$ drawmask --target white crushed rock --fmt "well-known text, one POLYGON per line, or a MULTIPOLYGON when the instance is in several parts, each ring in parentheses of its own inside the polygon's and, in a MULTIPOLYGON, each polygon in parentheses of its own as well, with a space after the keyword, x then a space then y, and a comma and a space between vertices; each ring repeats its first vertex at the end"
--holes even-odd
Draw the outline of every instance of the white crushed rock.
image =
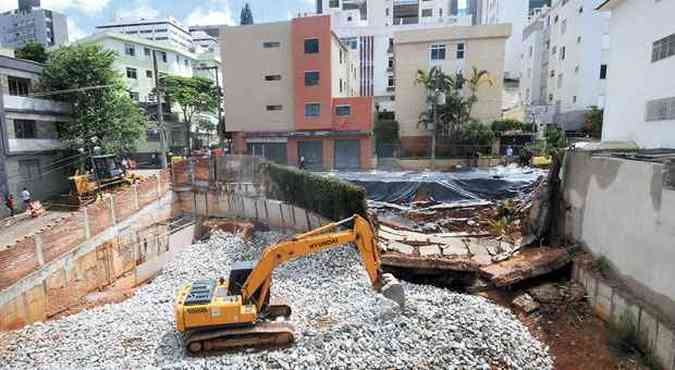
POLYGON ((404 283, 408 307, 402 315, 395 304, 374 293, 356 252, 351 248, 342 248, 299 259, 277 269, 274 275, 273 298, 288 302, 294 311, 291 320, 297 329, 295 346, 279 350, 231 352, 199 357, 187 357, 175 328, 173 307, 175 291, 184 283, 192 280, 227 276, 230 263, 258 256, 264 245, 280 237, 279 233, 256 234, 257 246, 228 234, 216 234, 211 239, 181 251, 176 259, 151 283, 141 287, 133 297, 121 303, 106 305, 58 320, 29 326, 17 331, 0 335, 0 368, 78 368, 166 368, 297 369, 490 369, 497 368, 520 369, 552 369, 552 361, 546 350, 508 310, 497 306, 480 297, 459 294, 435 287, 404 283))

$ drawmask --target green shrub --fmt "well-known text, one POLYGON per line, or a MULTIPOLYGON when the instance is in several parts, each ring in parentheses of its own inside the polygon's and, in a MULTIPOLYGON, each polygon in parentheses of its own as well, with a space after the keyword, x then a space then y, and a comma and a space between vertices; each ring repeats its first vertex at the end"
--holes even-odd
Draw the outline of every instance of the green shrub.
POLYGON ((510 119, 504 119, 502 120, 496 120, 492 122, 491 126, 492 130, 497 136, 501 136, 505 132, 513 130, 519 130, 525 132, 533 132, 536 128, 534 124, 521 122, 521 121, 510 119))
POLYGON ((287 202, 316 213, 322 216, 335 221, 350 217, 356 213, 367 218, 366 194, 364 189, 339 179, 320 176, 309 172, 268 162, 262 162, 257 169, 267 177, 266 192, 268 197, 287 202))
POLYGON ((594 269, 604 276, 607 276, 608 274, 611 270, 611 265, 607 257, 603 256, 601 256, 595 260, 593 264, 594 269))

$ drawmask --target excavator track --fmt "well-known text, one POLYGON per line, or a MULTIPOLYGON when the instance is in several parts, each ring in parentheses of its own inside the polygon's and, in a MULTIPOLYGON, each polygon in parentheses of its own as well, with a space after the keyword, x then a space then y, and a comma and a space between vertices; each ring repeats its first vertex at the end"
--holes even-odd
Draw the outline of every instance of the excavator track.
POLYGON ((189 353, 194 355, 206 352, 219 351, 242 348, 252 348, 283 347, 293 344, 294 340, 294 328, 289 323, 279 322, 260 321, 251 326, 234 328, 224 328, 203 330, 194 330, 187 333, 184 339, 184 343, 189 353))
POLYGON ((283 304, 268 305, 264 313, 265 320, 249 326, 224 328, 206 329, 196 329, 187 333, 184 340, 185 345, 188 351, 192 354, 197 354, 205 352, 233 349, 245 347, 280 347, 289 345, 294 342, 293 327, 289 324, 281 322, 272 322, 279 317, 289 318, 291 314, 291 310, 290 306, 283 304))

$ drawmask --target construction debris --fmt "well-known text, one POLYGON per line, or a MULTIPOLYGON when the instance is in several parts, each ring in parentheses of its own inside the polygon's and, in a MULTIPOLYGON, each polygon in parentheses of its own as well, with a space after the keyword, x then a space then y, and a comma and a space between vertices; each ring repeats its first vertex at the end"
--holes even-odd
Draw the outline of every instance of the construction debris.
POLYGON ((518 369, 523 368, 552 369, 553 363, 547 351, 507 309, 499 307, 480 297, 458 294, 440 288, 404 283, 407 299, 407 309, 403 313, 392 303, 371 293, 368 278, 354 250, 349 248, 322 252, 314 257, 298 259, 275 270, 272 300, 292 303, 294 311, 290 321, 296 326, 297 340, 294 346, 282 350, 238 352, 202 357, 187 357, 174 326, 173 315, 175 287, 198 278, 228 276, 226 268, 236 261, 258 257, 263 247, 281 237, 275 233, 262 233, 255 244, 230 235, 216 233, 211 239, 180 251, 176 257, 153 282, 138 289, 135 295, 122 303, 105 305, 54 321, 39 323, 3 335, 0 353, 0 367, 14 369, 47 368, 174 368, 290 369, 345 368, 366 369, 407 368, 518 369))
POLYGON ((241 235, 243 239, 250 240, 253 234, 255 228, 254 224, 250 222, 238 221, 227 219, 210 218, 202 224, 203 235, 207 237, 218 231, 228 233, 241 235))
POLYGON ((572 259, 566 249, 542 248, 536 248, 524 251, 508 260, 495 264, 481 268, 480 271, 483 276, 491 281, 497 287, 502 287, 512 285, 521 281, 546 274, 561 268, 570 263, 572 259))
POLYGON ((528 314, 538 310, 540 306, 528 293, 522 293, 512 300, 512 305, 517 308, 528 314))

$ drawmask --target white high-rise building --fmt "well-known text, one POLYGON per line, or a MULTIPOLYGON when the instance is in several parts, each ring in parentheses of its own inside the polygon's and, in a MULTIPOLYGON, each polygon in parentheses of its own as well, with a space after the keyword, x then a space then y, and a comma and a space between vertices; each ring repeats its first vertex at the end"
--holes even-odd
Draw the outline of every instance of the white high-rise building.
POLYGON ((504 75, 505 79, 518 80, 520 77, 520 65, 523 43, 521 36, 528 24, 529 6, 529 0, 474 0, 477 4, 477 12, 476 22, 482 24, 495 24, 510 23, 512 26, 512 35, 507 42, 506 48, 505 71, 504 75))
POLYGON ((120 33, 142 38, 153 41, 157 41, 181 47, 191 51, 195 48, 193 38, 187 26, 183 25, 173 17, 166 17, 168 18, 141 19, 120 19, 95 27, 100 31, 120 33))
POLYGON ((609 31, 612 38, 612 47, 609 58, 610 64, 607 91, 607 95, 602 137, 603 141, 633 141, 643 148, 675 148, 675 79, 672 74, 675 69, 675 24, 672 20, 672 16, 675 12, 675 1, 618 0, 605 0, 600 7, 601 11, 612 12, 609 31))
POLYGON ((556 124, 567 131, 575 131, 581 129, 585 120, 584 114, 593 106, 604 108, 609 65, 608 61, 610 44, 609 25, 610 14, 594 10, 600 0, 554 0, 551 8, 545 8, 533 16, 530 23, 523 33, 520 89, 523 102, 528 108, 530 119, 534 118, 541 124, 556 124))
POLYGON ((407 30, 440 28, 458 25, 468 26, 472 25, 472 17, 468 15, 461 15, 457 0, 334 0, 317 0, 317 13, 332 15, 333 31, 360 57, 360 70, 359 93, 363 96, 374 96, 376 103, 381 111, 394 111, 396 77, 394 70, 393 40, 395 32, 407 30))
POLYGON ((41 8, 40 0, 19 0, 17 9, 5 12, 0 14, 0 46, 11 48, 21 48, 27 43, 32 41, 40 43, 45 47, 49 47, 58 46, 68 42, 67 19, 65 15, 49 10, 41 8))

